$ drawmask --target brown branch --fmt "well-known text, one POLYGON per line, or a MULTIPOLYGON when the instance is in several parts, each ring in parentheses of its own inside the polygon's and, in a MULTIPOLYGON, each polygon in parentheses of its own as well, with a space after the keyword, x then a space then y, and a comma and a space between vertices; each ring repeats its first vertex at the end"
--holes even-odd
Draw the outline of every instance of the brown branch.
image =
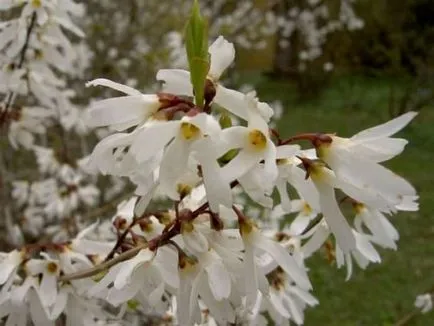
POLYGON ((125 252, 119 255, 108 261, 95 266, 95 267, 86 270, 64 275, 59 278, 59 281, 64 282, 91 277, 100 273, 119 263, 129 259, 133 257, 140 251, 147 248, 149 244, 144 243, 125 252))
MULTIPOLYGON (((29 45, 30 40, 30 36, 35 25, 37 16, 35 11, 32 15, 30 23, 27 29, 26 37, 25 42, 20 52, 20 55, 18 63, 15 69, 21 69, 23 65, 25 60, 25 56, 29 45)), ((12 104, 15 92, 9 92, 8 97, 7 95, 6 103, 3 109, 4 111, 8 111, 8 110, 12 104)))
POLYGON ((414 318, 420 313, 420 309, 415 309, 403 317, 394 324, 394 326, 402 326, 406 325, 414 318))

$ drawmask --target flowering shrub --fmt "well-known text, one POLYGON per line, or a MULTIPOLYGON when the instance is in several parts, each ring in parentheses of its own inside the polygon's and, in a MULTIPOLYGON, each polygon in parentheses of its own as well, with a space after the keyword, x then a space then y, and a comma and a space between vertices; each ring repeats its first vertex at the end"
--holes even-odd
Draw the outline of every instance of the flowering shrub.
MULTIPOLYGON (((163 84, 161 92, 144 94, 132 87, 101 78, 88 82, 87 87, 107 87, 123 95, 92 102, 86 116, 72 103, 73 96, 61 75, 75 76, 83 65, 80 48, 73 45, 65 35, 70 32, 81 38, 83 32, 73 23, 73 17, 83 14, 83 8, 72 1, 31 0, 25 3, 20 16, 0 25, 2 61, 8 63, 1 83, 7 95, 1 107, 1 125, 12 146, 21 146, 34 152, 41 175, 36 181, 14 181, 10 192, 14 202, 3 208, 10 238, 20 248, 0 253, 0 317, 8 325, 53 325, 65 321, 67 325, 151 324, 200 325, 266 325, 268 315, 276 324, 303 323, 305 309, 317 305, 304 261, 324 245, 336 258, 338 267, 347 267, 347 279, 351 277, 354 262, 362 268, 382 260, 375 246, 394 249, 399 236, 387 216, 401 210, 418 210, 416 191, 409 183, 380 164, 401 153, 408 141, 392 137, 417 115, 411 112, 348 138, 326 133, 303 133, 283 140, 277 130, 270 127, 274 111, 253 92, 245 94, 223 86, 220 78, 236 57, 234 46, 220 35, 208 48, 208 31, 196 2, 186 28, 186 53, 190 70, 160 69, 155 77, 163 84), (112 220, 89 224, 85 207, 98 205, 100 194, 94 183, 94 172, 129 179, 135 186, 135 194, 120 203, 112 220), (65 145, 70 137, 80 138, 88 132, 87 127, 106 127, 115 132, 102 137, 89 156, 82 157, 68 147, 59 152, 37 144, 57 143, 46 130, 55 130, 65 145), (26 95, 39 106, 20 107, 14 102, 17 94, 26 95), (340 207, 349 206, 354 211, 354 221, 350 223, 340 207), (21 229, 12 218, 12 211, 23 213, 21 229), (299 140, 311 143, 312 149, 300 149, 299 140), (296 191, 298 197, 290 198, 288 185, 296 191), (161 209, 160 199, 168 201, 170 205, 161 209), (246 197, 257 206, 247 205, 246 197)), ((2 157, 2 175, 9 176, 7 157, 2 157)), ((7 0, 0 7, 4 10, 22 4, 7 0)), ((3 188, 2 196, 8 199, 9 189, 3 188)))

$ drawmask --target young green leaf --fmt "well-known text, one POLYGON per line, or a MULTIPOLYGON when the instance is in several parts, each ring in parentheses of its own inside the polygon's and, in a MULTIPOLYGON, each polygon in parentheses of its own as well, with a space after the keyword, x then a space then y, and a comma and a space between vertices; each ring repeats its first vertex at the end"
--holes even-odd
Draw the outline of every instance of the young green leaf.
POLYGON ((195 0, 192 9, 191 16, 187 23, 185 31, 185 42, 191 77, 191 81, 195 97, 196 105, 202 107, 204 102, 204 95, 205 83, 209 69, 210 63, 208 49, 208 27, 206 22, 201 15, 198 2, 195 0))

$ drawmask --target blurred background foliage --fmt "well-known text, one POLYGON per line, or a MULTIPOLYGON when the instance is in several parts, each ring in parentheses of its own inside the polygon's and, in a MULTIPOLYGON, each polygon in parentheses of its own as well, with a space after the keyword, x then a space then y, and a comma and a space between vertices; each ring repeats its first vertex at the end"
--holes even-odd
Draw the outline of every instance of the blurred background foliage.
MULTIPOLYGON (((382 265, 370 265, 366 271, 358 271, 349 282, 345 282, 344 272, 336 270, 325 251, 308 263, 311 268, 315 291, 320 301, 319 307, 307 311, 306 325, 399 325, 434 325, 434 316, 432 312, 426 315, 414 314, 413 303, 416 295, 426 292, 434 286, 434 176, 432 169, 434 154, 434 0, 358 0, 354 5, 356 13, 364 22, 364 27, 358 30, 339 30, 329 35, 323 47, 323 55, 304 66, 298 55, 303 39, 293 32, 289 47, 280 49, 278 33, 266 36, 262 48, 237 49, 236 63, 227 76, 227 83, 240 87, 248 84, 256 89, 261 99, 269 101, 281 100, 284 112, 278 125, 286 137, 299 132, 323 131, 348 136, 410 110, 421 111, 420 115, 401 135, 411 141, 404 154, 390 163, 393 169, 413 182, 420 193, 421 212, 401 214, 393 218, 401 235, 398 251, 382 252, 383 261, 382 265)), ((189 6, 178 5, 189 1, 131 1, 89 1, 90 23, 90 39, 99 41, 89 43, 95 54, 89 76, 107 77, 123 83, 134 77, 133 85, 140 88, 153 83, 156 67, 174 62, 165 48, 166 40, 160 36, 172 30, 181 31, 189 6), (123 30, 110 27, 122 13, 129 17, 123 30), (128 69, 119 69, 123 65, 128 69)), ((255 0, 255 8, 259 10, 272 10, 278 13, 288 5, 301 4, 301 0, 255 0)), ((210 23, 242 2, 233 0, 226 2, 210 23)), ((223 23, 218 30, 233 41, 238 31, 229 30, 223 23)), ((333 16, 338 1, 324 0, 333 16)), ((202 7, 212 6, 213 1, 201 1, 202 7)), ((94 95, 101 90, 93 89, 94 95)))

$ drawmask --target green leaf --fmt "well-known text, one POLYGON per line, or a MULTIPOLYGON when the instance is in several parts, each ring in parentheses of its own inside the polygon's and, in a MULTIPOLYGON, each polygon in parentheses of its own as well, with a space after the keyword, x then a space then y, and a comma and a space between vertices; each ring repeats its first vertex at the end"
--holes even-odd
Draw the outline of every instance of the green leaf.
POLYGON ((221 115, 219 121, 219 123, 222 129, 224 129, 228 128, 232 126, 232 121, 230 116, 225 110, 221 115))
POLYGON ((186 25, 185 32, 185 39, 187 56, 190 70, 192 84, 195 97, 196 106, 202 107, 204 103, 204 97, 205 83, 209 69, 210 63, 208 48, 208 27, 206 22, 201 15, 199 5, 197 0, 195 0, 192 9, 191 15, 186 25))
POLYGON ((239 149, 231 149, 218 159, 218 164, 219 162, 220 166, 223 166, 230 162, 233 158, 235 158, 239 152, 239 149))

